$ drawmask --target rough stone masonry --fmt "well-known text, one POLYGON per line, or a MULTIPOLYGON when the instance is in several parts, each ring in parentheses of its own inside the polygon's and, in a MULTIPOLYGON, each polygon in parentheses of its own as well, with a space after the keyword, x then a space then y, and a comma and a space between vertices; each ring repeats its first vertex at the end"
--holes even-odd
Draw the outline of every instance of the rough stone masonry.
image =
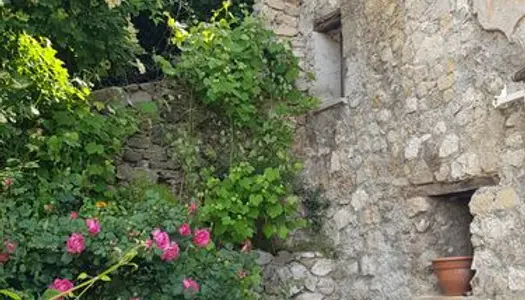
MULTIPOLYGON (((525 110, 523 100, 495 109, 491 103, 506 85, 513 91, 525 89, 524 84, 511 82, 512 75, 525 63, 525 1, 467 0, 302 0, 260 0, 255 7, 275 32, 290 41, 305 73, 316 70, 315 21, 339 9, 341 17, 343 102, 309 115, 297 130, 297 151, 307 160, 305 176, 311 184, 324 186, 333 203, 323 232, 338 250, 337 258, 330 262, 330 271, 318 279, 310 263, 303 263, 303 258, 291 258, 275 276, 294 279, 289 292, 297 299, 327 300, 332 299, 421 299, 422 295, 439 295, 430 262, 437 256, 473 255, 476 274, 472 282, 475 299, 525 299, 525 166, 525 110), (462 200, 452 195, 465 191, 471 194, 462 200)), ((313 93, 315 83, 302 80, 296 84, 313 93)))

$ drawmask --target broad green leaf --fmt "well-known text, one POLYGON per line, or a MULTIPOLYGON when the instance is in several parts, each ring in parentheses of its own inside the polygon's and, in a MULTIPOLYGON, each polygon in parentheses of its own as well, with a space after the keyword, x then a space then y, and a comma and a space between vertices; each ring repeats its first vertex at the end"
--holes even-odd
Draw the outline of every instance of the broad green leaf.
POLYGON ((88 274, 84 272, 80 273, 77 277, 77 280, 83 280, 87 278, 88 278, 88 274))
POLYGON ((283 213, 283 209, 281 205, 279 204, 275 204, 271 206, 267 209, 268 214, 271 218, 275 218, 282 214, 283 213))
POLYGON ((104 152, 104 146, 93 142, 89 142, 85 147, 86 152, 91 155, 92 154, 96 153, 99 154, 103 154, 104 152))

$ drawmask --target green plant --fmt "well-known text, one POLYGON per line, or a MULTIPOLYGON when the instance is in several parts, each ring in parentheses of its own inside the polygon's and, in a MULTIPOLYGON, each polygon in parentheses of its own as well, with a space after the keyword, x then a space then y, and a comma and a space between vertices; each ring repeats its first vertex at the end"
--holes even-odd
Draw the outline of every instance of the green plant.
POLYGON ((173 139, 188 143, 176 143, 175 152, 182 158, 186 181, 191 184, 190 191, 203 200, 203 220, 213 226, 214 232, 223 241, 238 243, 255 235, 261 222, 264 234, 269 238, 276 237, 285 238, 289 232, 305 224, 297 216, 297 199, 292 192, 292 183, 302 166, 292 153, 294 125, 292 117, 303 114, 317 105, 317 100, 300 92, 294 85, 299 73, 298 60, 292 53, 290 45, 282 42, 256 18, 246 15, 241 19, 234 17, 229 11, 228 1, 212 18, 210 23, 199 23, 187 31, 173 20, 167 22, 175 29, 174 42, 183 51, 176 65, 172 66, 167 59, 160 57, 156 58, 166 74, 175 77, 191 88, 190 109, 185 120, 187 126, 178 128, 180 132, 173 139), (198 118, 199 113, 207 118, 198 118), (209 149, 220 149, 210 153, 209 149))
POLYGON ((263 233, 268 237, 276 236, 285 239, 291 229, 306 225, 303 220, 293 218, 297 211, 297 197, 290 194, 282 180, 279 169, 267 168, 260 174, 256 173, 254 167, 247 163, 242 163, 237 166, 232 167, 227 176, 221 180, 215 177, 209 177, 206 186, 204 201, 205 205, 202 210, 202 217, 213 224, 215 233, 228 241, 242 241, 253 236, 257 231, 256 225, 258 220, 264 220, 263 233))
POLYGON ((46 40, 6 31, 0 33, 0 110, 2 118, 0 132, 0 286, 24 292, 15 294, 9 289, 0 292, 9 296, 36 299, 44 293, 44 299, 57 299, 62 296, 48 288, 64 292, 76 289, 81 293, 72 297, 87 299, 126 299, 143 296, 153 299, 198 299, 210 300, 219 297, 231 299, 250 299, 260 278, 253 256, 226 248, 215 248, 206 229, 199 230, 194 237, 180 231, 181 224, 186 223, 187 230, 201 228, 196 218, 163 187, 151 184, 141 184, 128 189, 119 185, 115 178, 114 157, 120 153, 122 141, 137 129, 134 114, 97 102, 92 103, 87 100, 89 90, 70 81, 67 73, 46 40), (161 234, 169 243, 161 247, 160 240, 146 251, 124 255, 128 250, 152 244, 147 240, 161 234), (182 282, 191 278, 201 286, 197 295, 188 289, 196 289, 194 283, 185 289, 182 282), (128 264, 136 264, 139 268, 119 268, 128 264), (78 288, 72 287, 75 280, 78 288), (93 284, 101 280, 104 284, 93 284))
MULTIPOLYGON (((169 12, 185 18, 196 16, 200 18, 207 17, 220 3, 215 0, 201 0, 195 1, 187 0, 133 0, 129 1, 113 0, 99 0, 85 1, 81 0, 63 1, 58 0, 32 1, 13 0, 0 2, 0 32, 7 28, 32 35, 47 37, 58 51, 61 59, 66 62, 67 67, 74 76, 99 83, 127 82, 139 79, 141 75, 147 71, 154 71, 150 63, 152 54, 157 53, 173 52, 177 49, 170 49, 165 45, 169 35, 165 27, 163 13, 169 12)), ((251 2, 247 0, 249 7, 251 2)))
MULTIPOLYGON (((152 187, 144 191, 145 198, 137 202, 129 202, 124 199, 120 202, 111 202, 104 208, 86 205, 80 210, 78 218, 72 219, 68 216, 51 216, 39 221, 32 219, 16 224, 17 228, 9 228, 9 237, 18 243, 16 250, 5 265, 0 268, 0 282, 35 295, 42 292, 57 278, 65 278, 78 283, 75 289, 90 288, 82 293, 82 299, 110 299, 117 296, 126 299, 133 297, 147 297, 153 299, 185 299, 185 291, 181 282, 186 278, 193 278, 200 286, 198 298, 207 300, 216 299, 251 299, 253 287, 259 283, 260 279, 253 255, 237 252, 227 248, 217 249, 211 242, 206 248, 198 247, 193 237, 181 235, 179 226, 185 222, 194 227, 195 221, 182 204, 174 204, 168 199, 161 198, 161 194, 152 187), (178 244, 176 261, 171 262, 162 258, 163 252, 155 243, 144 251, 127 251, 126 249, 144 248, 149 238, 155 239, 154 228, 159 228, 178 244), (79 233, 85 237, 85 250, 77 254, 68 253, 68 248, 64 243, 72 233, 79 233), (100 231, 93 235, 86 225, 86 219, 97 219, 100 223, 100 231), (119 268, 125 265, 132 265, 136 268, 119 268), (103 281, 103 284, 92 285, 97 281, 103 281), (88 274, 100 274, 90 278, 88 274), (111 279, 107 276, 112 272, 111 279)), ((52 300, 60 296, 55 292, 48 292, 52 300)))

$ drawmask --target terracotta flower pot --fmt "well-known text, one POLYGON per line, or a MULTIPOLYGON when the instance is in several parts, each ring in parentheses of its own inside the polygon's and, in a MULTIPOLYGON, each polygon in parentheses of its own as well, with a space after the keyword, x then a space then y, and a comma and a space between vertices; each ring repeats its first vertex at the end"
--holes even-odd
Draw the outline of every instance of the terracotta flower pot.
POLYGON ((461 257, 449 257, 437 258, 432 261, 433 268, 438 280, 439 285, 442 291, 445 296, 461 296, 466 294, 471 289, 470 282, 474 274, 473 270, 471 270, 472 260, 472 256, 465 256, 461 257))

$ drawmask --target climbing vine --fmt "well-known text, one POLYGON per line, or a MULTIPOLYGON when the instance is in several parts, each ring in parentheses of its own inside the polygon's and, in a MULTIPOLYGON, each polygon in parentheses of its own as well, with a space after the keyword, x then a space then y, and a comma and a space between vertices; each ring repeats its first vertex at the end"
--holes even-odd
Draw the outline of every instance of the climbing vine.
POLYGON ((301 163, 291 152, 294 128, 293 117, 305 113, 317 105, 317 100, 302 93, 293 85, 300 72, 297 58, 293 55, 290 45, 278 39, 274 33, 266 29, 258 19, 248 15, 239 20, 229 12, 229 5, 227 2, 212 18, 208 23, 202 22, 186 31, 185 26, 173 20, 168 21, 174 31, 174 42, 183 51, 174 66, 169 59, 160 57, 156 58, 165 73, 191 87, 191 108, 185 118, 185 126, 178 126, 178 135, 173 136, 175 151, 181 156, 185 166, 186 192, 202 201, 202 219, 212 225, 215 234, 225 241, 238 243, 252 237, 261 230, 267 238, 277 237, 285 238, 291 230, 304 226, 306 222, 297 215, 298 200, 292 189, 292 182, 302 168, 301 163))

